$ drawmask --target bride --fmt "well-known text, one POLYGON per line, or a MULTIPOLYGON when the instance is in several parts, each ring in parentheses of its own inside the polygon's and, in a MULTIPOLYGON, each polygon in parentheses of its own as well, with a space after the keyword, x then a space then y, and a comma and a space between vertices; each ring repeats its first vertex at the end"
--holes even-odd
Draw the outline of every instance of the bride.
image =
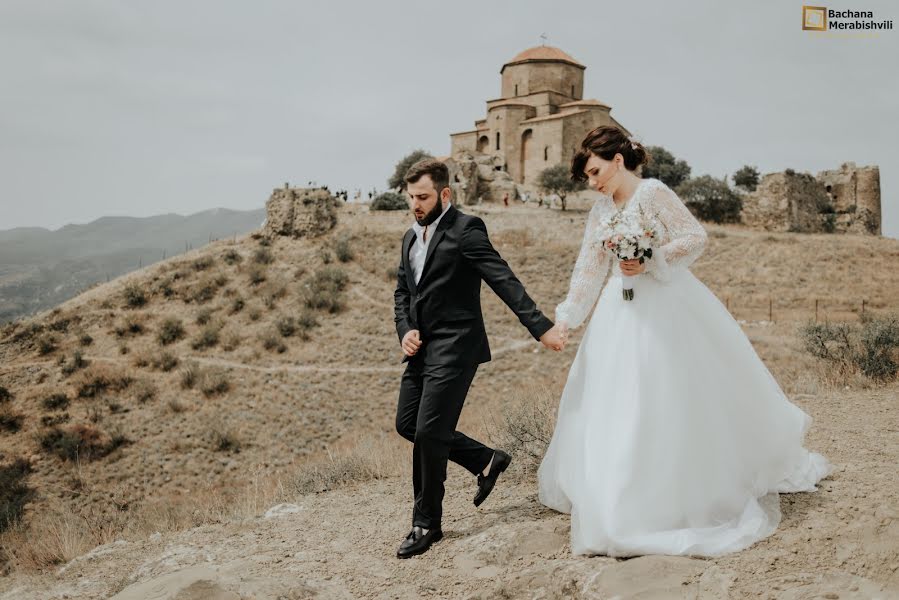
POLYGON ((625 557, 646 554, 714 556, 743 549, 773 533, 781 520, 778 492, 815 491, 815 484, 833 469, 825 458, 802 447, 812 417, 788 400, 730 313, 688 267, 705 249, 707 237, 703 228, 670 188, 657 179, 640 179, 633 171, 647 160, 646 150, 616 127, 604 126, 589 132, 572 162, 572 175, 602 194, 591 209, 566 299, 555 310, 563 335, 582 324, 596 303, 562 393, 554 433, 538 471, 539 501, 552 509, 571 514, 571 552, 625 557), (658 217, 660 237, 650 259, 619 261, 595 238, 603 220, 617 211, 635 211, 641 209, 658 217), (621 287, 625 276, 633 286, 633 300, 624 300, 621 287))

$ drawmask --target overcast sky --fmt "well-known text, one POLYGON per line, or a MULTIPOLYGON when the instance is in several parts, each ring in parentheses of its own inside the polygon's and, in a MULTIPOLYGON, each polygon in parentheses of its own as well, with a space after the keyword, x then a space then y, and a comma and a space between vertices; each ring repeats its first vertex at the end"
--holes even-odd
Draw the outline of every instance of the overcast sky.
MULTIPOLYGON (((864 39, 801 31, 801 1, 586 2, 412 2, 187 1, 1 0, 0 11, 0 229, 33 225, 53 228, 109 215, 186 214, 214 207, 261 208, 273 187, 314 181, 335 188, 383 189, 397 159, 419 146, 437 155, 449 154, 449 133, 473 128, 474 120, 485 117, 485 101, 500 96, 500 67, 519 52, 541 43, 540 35, 585 65, 585 96, 611 104, 613 115, 647 144, 662 145, 690 163, 694 173, 724 176, 749 163, 767 172, 790 168, 815 172, 849 162, 880 165, 885 235, 899 238, 899 121, 897 117, 899 28, 864 39)), ((899 6, 887 0, 867 0, 828 7, 872 10, 876 18, 899 20, 899 6)))

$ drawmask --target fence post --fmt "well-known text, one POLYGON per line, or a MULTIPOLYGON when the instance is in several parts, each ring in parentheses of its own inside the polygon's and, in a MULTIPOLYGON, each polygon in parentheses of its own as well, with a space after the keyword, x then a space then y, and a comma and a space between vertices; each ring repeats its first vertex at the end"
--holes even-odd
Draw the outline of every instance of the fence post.
POLYGON ((773 312, 772 300, 769 296, 769 321, 773 321, 773 316, 772 318, 773 312))
POLYGON ((817 324, 818 320, 818 300, 816 297, 815 302, 815 321, 817 324))
POLYGON ((861 315, 864 316, 865 312, 865 307, 866 303, 865 299, 862 299, 862 304, 861 315))

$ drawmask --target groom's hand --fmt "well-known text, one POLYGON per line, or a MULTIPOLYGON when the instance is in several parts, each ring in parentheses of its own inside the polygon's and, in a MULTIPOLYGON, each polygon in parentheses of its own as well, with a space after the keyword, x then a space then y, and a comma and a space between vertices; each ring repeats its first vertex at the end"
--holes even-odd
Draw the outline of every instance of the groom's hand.
POLYGON ((405 354, 410 357, 416 354, 422 343, 420 339, 420 332, 416 328, 407 332, 402 341, 401 346, 405 354))
POLYGON ((560 352, 565 346, 565 340, 558 324, 553 326, 553 327, 541 336, 540 341, 546 347, 560 352))

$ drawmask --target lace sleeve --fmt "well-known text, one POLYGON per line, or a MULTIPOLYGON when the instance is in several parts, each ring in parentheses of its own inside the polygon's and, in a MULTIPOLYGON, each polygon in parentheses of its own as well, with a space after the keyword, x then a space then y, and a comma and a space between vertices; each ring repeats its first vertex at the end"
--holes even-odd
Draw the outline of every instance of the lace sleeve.
POLYGON ((576 328, 585 320, 597 299, 609 269, 610 261, 609 255, 602 247, 596 235, 601 221, 601 210, 597 201, 589 214, 580 252, 574 267, 567 298, 555 308, 556 322, 567 324, 569 328, 576 328))
POLYGON ((701 255, 707 244, 707 235, 705 229, 673 191, 661 181, 656 181, 653 187, 651 204, 652 212, 657 213, 661 223, 663 236, 667 233, 669 242, 654 250, 652 258, 646 261, 646 270, 659 280, 665 281, 670 280, 673 268, 687 268, 701 255))

